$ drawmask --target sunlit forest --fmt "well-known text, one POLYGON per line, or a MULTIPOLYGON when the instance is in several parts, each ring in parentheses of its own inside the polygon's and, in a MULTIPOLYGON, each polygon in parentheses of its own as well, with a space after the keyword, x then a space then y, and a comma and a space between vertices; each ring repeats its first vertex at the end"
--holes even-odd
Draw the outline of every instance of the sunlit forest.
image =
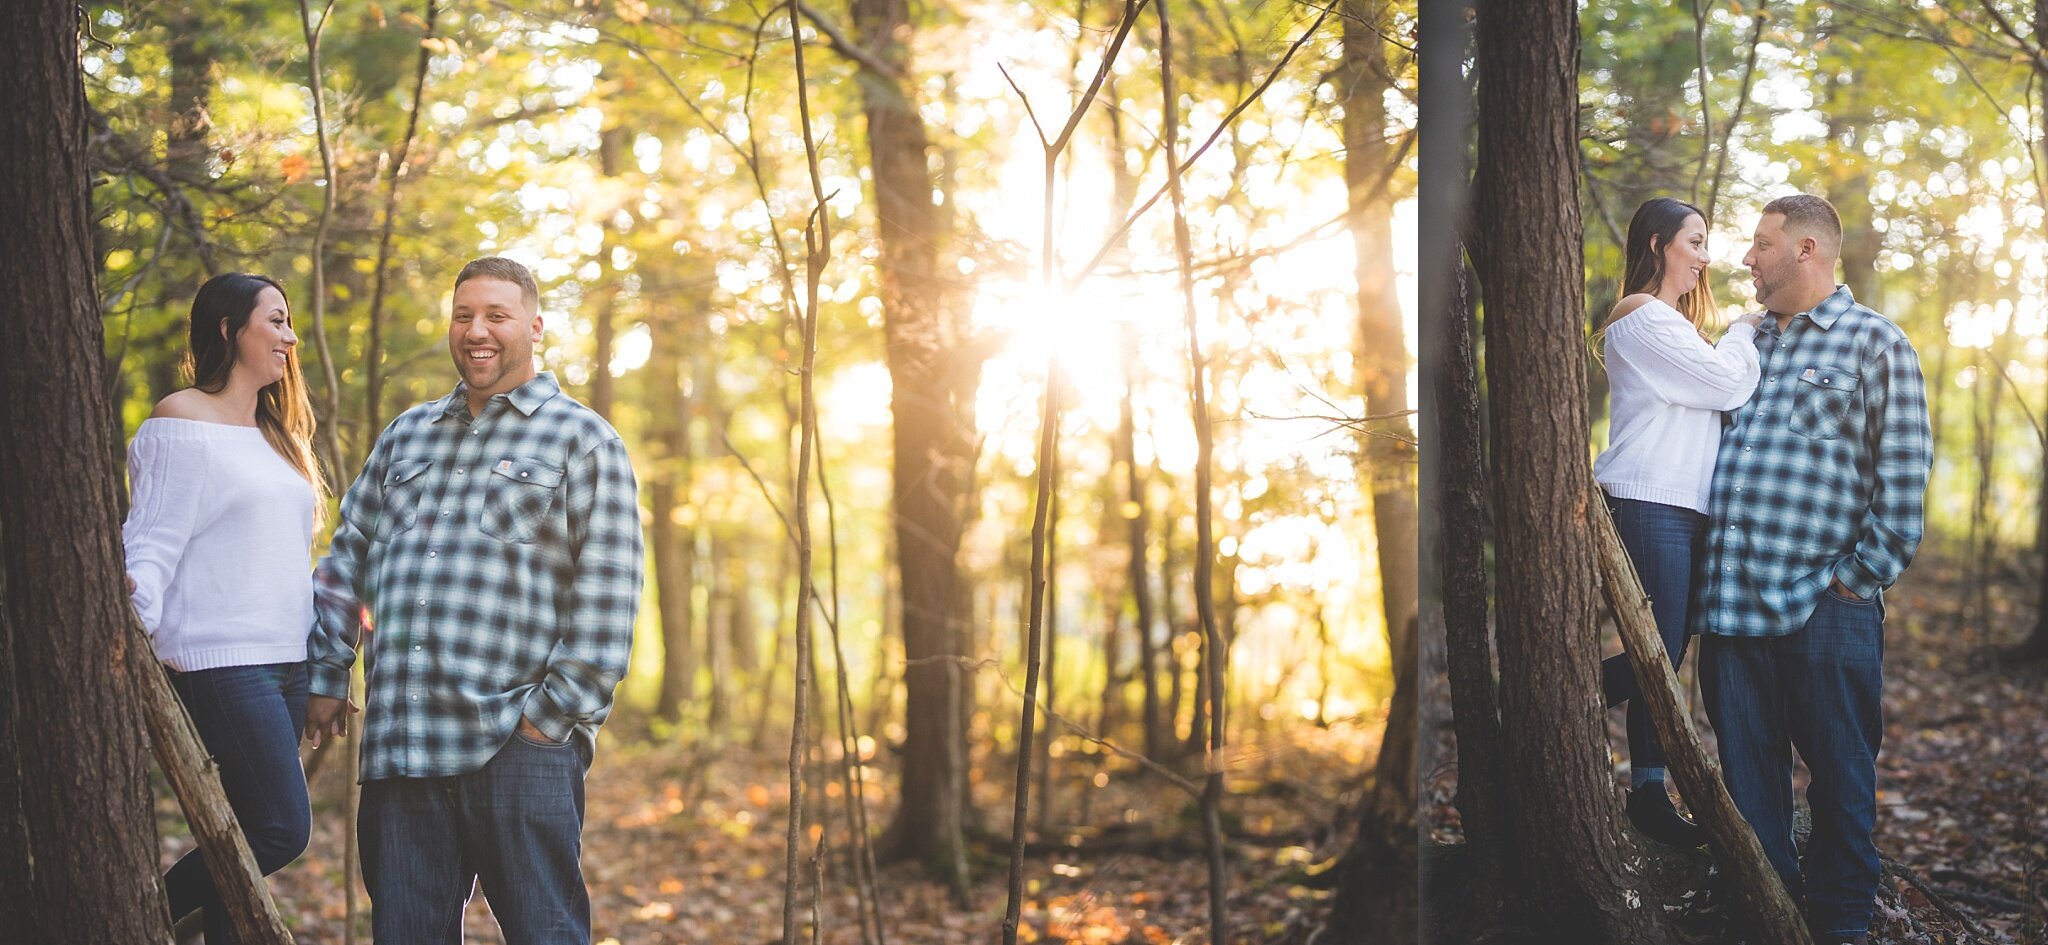
MULTIPOLYGON (((1998 0, 1785 4, 1747 0, 1662 4, 1593 1, 1577 5, 1575 213, 1583 228, 1583 308, 1573 340, 1586 359, 1590 458, 1608 445, 1608 389, 1597 336, 1620 294, 1629 218, 1647 198, 1673 196, 1704 210, 1719 331, 1740 314, 1760 310, 1744 258, 1767 202, 1798 191, 1825 197, 1839 210, 1844 233, 1837 280, 1905 331, 1921 360, 1935 445, 1924 538, 1905 576, 1883 596, 1883 751, 1877 758, 1876 844, 1884 865, 1870 942, 2047 942, 2048 717, 2042 682, 2044 627, 2043 415, 2048 409, 2048 180, 2043 163, 2048 5, 1998 0)), ((1594 909, 1625 917, 1641 903, 1642 940, 1754 940, 1755 906, 1732 891, 1730 860, 1659 845, 1628 832, 1607 866, 1579 859, 1594 909)), ((1469 729, 1443 712, 1425 733, 1426 829, 1434 843, 1457 844, 1475 830, 1469 729)), ((1472 284, 1475 302, 1448 317, 1477 313, 1463 376, 1481 379, 1494 450, 1510 435, 1488 362, 1506 357, 1489 322, 1500 287, 1472 284)), ((1622 709, 1604 714, 1612 782, 1629 784, 1622 709)), ((1715 748, 1689 658, 1678 677, 1707 752, 1715 748)), ((1477 82, 1535 83, 1482 51, 1468 74, 1477 82)), ((1477 217, 1463 235, 1476 258, 1513 251, 1477 217)), ((1485 578, 1477 558, 1466 572, 1446 571, 1446 588, 1485 578)), ((1478 139, 1511 128, 1479 113, 1478 139)), ((1463 618, 1488 620, 1483 590, 1463 618)), ((1602 655, 1623 649, 1607 622, 1602 655)), ((1804 845, 1809 825, 1802 805, 1793 832, 1804 845)), ((1460 373, 1452 351, 1429 362, 1460 373)), ((1682 790, 1697 820, 1703 798, 1682 790)), ((1514 675, 1503 642, 1500 675, 1514 675)), ((1514 620, 1503 602, 1491 620, 1514 620)))
MULTIPOLYGON (((780 933, 785 891, 829 943, 995 941, 1002 918, 1027 688, 1036 712, 1019 941, 1300 941, 1332 916, 1336 868, 1362 831, 1394 685, 1389 614, 1413 614, 1413 508, 1384 559, 1374 502, 1413 501, 1413 3, 1004 3, 387 0, 381 3, 128 1, 83 7, 94 243, 112 399, 125 437, 190 375, 181 363, 192 293, 213 273, 263 272, 285 285, 320 428, 318 457, 339 496, 394 416, 454 388, 446 336, 454 275, 468 259, 502 254, 530 265, 542 287, 542 368, 620 430, 637 473, 649 562, 632 663, 590 774, 584 855, 601 942, 763 941, 780 933), (784 888, 792 722, 806 704, 802 872, 784 888), (1212 931, 1207 850, 1227 861, 1229 933, 1212 931), (799 509, 807 515, 815 621, 801 642, 799 509), (1208 743, 1210 660, 1220 664, 1223 745, 1208 743), (1208 776, 1221 784, 1219 835, 1206 839, 1200 802, 1208 776), (1032 620, 1034 518, 1042 518, 1043 619, 1032 620), (1408 603, 1383 593, 1383 565, 1395 559, 1408 603), (804 446, 807 381, 815 404, 814 440, 804 446)), ((1806 164, 1867 181, 1883 234, 1866 263, 1900 319, 1926 337, 1944 324, 1944 541, 2017 567, 2033 526, 1994 512, 2031 503, 2039 458, 2016 448, 2047 378, 2038 363, 2039 216, 2025 142, 2026 69, 1925 43, 1857 34, 1884 54, 1936 64, 1923 112, 1852 83, 1820 90, 1772 77, 1784 41, 1772 40, 1723 185, 1728 228, 1764 192, 1774 120, 1806 164), (1800 108, 1825 94, 1889 116, 1826 139, 1800 108)), ((350 745, 306 753, 316 813, 312 847, 270 882, 281 916, 301 941, 367 940, 369 906, 353 875, 350 745)), ((1592 141, 1600 197, 1616 206, 1691 175, 1689 59, 1659 76, 1604 71, 1599 115, 1672 115, 1651 140, 1592 141)), ((163 862, 192 846, 176 798, 156 785, 163 862)), ((1749 22, 1717 7, 1708 41, 1716 57, 1740 57, 1749 22)), ((481 896, 469 913, 470 941, 499 940, 481 896)), ((1663 36, 1635 28, 1613 40, 1655 48, 1663 36)))

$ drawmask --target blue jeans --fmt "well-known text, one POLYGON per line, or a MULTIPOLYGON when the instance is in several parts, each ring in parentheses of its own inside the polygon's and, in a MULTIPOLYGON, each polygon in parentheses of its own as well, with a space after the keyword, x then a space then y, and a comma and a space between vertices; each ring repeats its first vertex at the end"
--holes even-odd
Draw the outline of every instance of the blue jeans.
MULTIPOLYGON (((1689 509, 1657 503, 1609 497, 1608 502, 1620 538, 1649 597, 1655 623, 1674 670, 1683 664, 1688 642, 1687 630, 1694 554, 1705 516, 1689 509)), ((1656 736, 1633 669, 1625 653, 1602 661, 1602 684, 1608 707, 1627 702, 1627 734, 1631 766, 1636 769, 1667 767, 1667 757, 1656 736)))
POLYGON ((1801 631, 1784 636, 1764 638, 1703 637, 1700 674, 1707 711, 1719 737, 1719 753, 1731 798, 1757 835, 1771 863, 1796 899, 1803 893, 1809 925, 1817 934, 1866 932, 1880 875, 1880 860, 1872 838, 1876 811, 1875 759, 1882 743, 1882 604, 1851 601, 1828 590, 1801 631), (1792 838, 1794 747, 1812 772, 1807 793, 1813 824, 1803 875, 1792 838))
MULTIPOLYGON (((307 710, 307 668, 301 663, 237 666, 171 674, 172 686, 190 714, 205 747, 217 762, 224 793, 261 871, 267 876, 293 861, 304 851, 309 839, 311 815, 307 788, 297 749, 307 710)), ((209 944, 237 942, 228 914, 220 901, 200 850, 194 849, 179 860, 163 877, 173 920, 203 908, 204 934, 209 944)))
POLYGON ((515 733, 482 769, 449 777, 374 779, 363 784, 358 828, 365 883, 373 906, 372 921, 375 941, 429 945, 460 945, 462 914, 474 887, 480 885, 509 945, 589 945, 591 934, 589 897, 580 872, 580 836, 584 812, 583 780, 590 761, 579 738, 551 745, 515 733))

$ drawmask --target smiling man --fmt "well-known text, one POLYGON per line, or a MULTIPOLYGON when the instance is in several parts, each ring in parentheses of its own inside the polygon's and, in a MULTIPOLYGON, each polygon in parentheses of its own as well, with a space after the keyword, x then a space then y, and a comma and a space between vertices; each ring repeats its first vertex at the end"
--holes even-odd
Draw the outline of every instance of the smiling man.
POLYGON ((552 374, 536 372, 533 350, 543 336, 537 287, 525 265, 489 256, 467 264, 456 278, 447 346, 462 380, 446 397, 408 409, 385 430, 343 502, 330 553, 317 571, 308 732, 313 739, 345 734, 347 685, 356 641, 363 638, 369 710, 363 732, 360 843, 377 941, 455 945, 461 940, 461 913, 479 883, 510 943, 589 943, 589 900, 579 866, 585 775, 616 687, 626 670, 641 581, 642 549, 635 480, 619 436, 605 420, 561 391, 552 374), (371 633, 359 623, 365 607, 373 618, 371 633))
POLYGON ((1816 943, 1865 942, 1881 865, 1872 838, 1876 808, 1875 758, 1882 739, 1883 593, 1909 565, 1922 534, 1924 496, 1933 452, 1922 372, 1910 340, 1895 323, 1859 303, 1833 278, 1843 236, 1836 210, 1822 198, 1800 194, 1768 203, 1746 259, 1766 317, 1755 336, 1762 378, 1750 400, 1727 416, 1715 469, 1691 627, 1702 636, 1699 676, 1730 794, 1794 897, 1802 900, 1816 943), (1802 870, 1792 836, 1794 747, 1813 773, 1807 793, 1814 827, 1802 870))

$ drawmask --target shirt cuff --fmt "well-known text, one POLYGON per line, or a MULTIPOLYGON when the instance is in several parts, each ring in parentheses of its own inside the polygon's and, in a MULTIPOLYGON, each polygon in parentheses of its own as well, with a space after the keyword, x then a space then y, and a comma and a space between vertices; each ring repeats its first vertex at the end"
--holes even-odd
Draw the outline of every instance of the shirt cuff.
POLYGON ((350 670, 348 666, 316 660, 307 660, 309 694, 338 699, 347 699, 350 683, 350 670))
POLYGON ((559 743, 566 742, 575 731, 576 722, 561 712, 543 685, 535 688, 523 708, 523 716, 552 741, 559 743))
POLYGON ((1843 559, 1835 565, 1833 578, 1858 597, 1866 601, 1875 599, 1882 589, 1880 582, 1861 566, 1854 555, 1843 559))

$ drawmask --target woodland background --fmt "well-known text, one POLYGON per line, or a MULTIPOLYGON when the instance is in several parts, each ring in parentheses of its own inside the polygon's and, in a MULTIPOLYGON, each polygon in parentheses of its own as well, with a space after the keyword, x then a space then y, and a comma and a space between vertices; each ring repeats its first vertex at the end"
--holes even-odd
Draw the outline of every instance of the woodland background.
MULTIPOLYGON (((1887 595, 1885 743, 1879 762, 1878 845, 1887 862, 1873 942, 2048 942, 2048 669, 2042 416, 2048 411, 2048 223, 2046 3, 1982 0, 1786 4, 1726 0, 1660 4, 1591 1, 1449 4, 1423 11, 1425 86, 1432 94, 1422 122, 1423 194, 1424 507, 1443 527, 1424 536, 1429 606, 1425 639, 1425 821, 1429 930, 1442 941, 1542 941, 1566 928, 1580 941, 1759 941, 1751 913, 1729 894, 1729 862, 1654 844, 1629 830, 1616 802, 1625 764, 1620 710, 1599 712, 1594 658, 1617 650, 1597 576, 1584 463, 1605 443, 1605 383, 1589 337, 1616 299, 1625 224, 1642 199, 1676 195, 1708 212, 1715 296, 1732 316, 1754 305, 1742 257, 1763 204, 1798 190, 1827 196, 1843 214, 1842 281, 1911 336, 1926 374, 1936 446, 1924 539, 1913 567, 1887 595)), ((1713 745, 1694 697, 1694 727, 1713 745)))
MULTIPOLYGON (((1413 923, 1413 698, 1395 706, 1395 666, 1414 667, 1413 238, 1416 12, 1412 3, 1201 2, 1164 4, 853 1, 846 5, 656 2, 199 3, 135 0, 84 6, 76 39, 85 97, 49 126, 83 128, 102 367, 79 405, 111 414, 98 462, 118 478, 126 435, 180 385, 186 309, 198 284, 219 271, 266 272, 287 286, 321 429, 318 452, 339 493, 395 413, 453 387, 444 342, 451 279, 466 259, 500 253, 531 264, 542 284, 543 366, 619 428, 635 457, 651 557, 634 661, 592 772, 587 854, 601 940, 763 940, 797 919, 830 941, 956 941, 996 935, 1004 869, 1014 862, 1011 923, 1020 941, 1363 940, 1365 878, 1413 923), (1020 754, 1033 790, 1012 848, 1020 754), (1041 707, 1033 741, 1020 718, 1027 690, 1041 707), (805 830, 784 836, 798 788, 805 830), (1045 426, 1048 365, 1060 406, 1045 426)), ((316 801, 314 848, 271 883, 285 924, 307 942, 367 936, 349 837, 351 764, 345 752, 308 754, 316 801)), ((30 527, 10 518, 11 625, 44 627, 30 527)), ((36 725, 48 656, 22 631, 12 655, 21 733, 36 725)), ((155 782, 160 863, 189 849, 176 799, 155 782)), ((34 825, 42 757, 22 742, 19 804, 34 825)), ((117 796, 135 771, 100 772, 117 796)), ((18 52, 49 40, 24 24, 18 52)))

